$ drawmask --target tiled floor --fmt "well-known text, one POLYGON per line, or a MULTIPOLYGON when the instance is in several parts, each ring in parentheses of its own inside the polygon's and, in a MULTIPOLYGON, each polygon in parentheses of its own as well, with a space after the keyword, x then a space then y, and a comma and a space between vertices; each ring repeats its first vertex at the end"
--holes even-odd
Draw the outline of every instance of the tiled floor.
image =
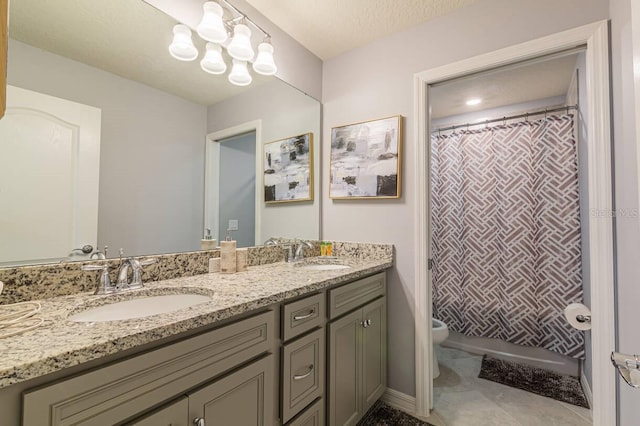
POLYGON ((478 378, 482 357, 458 350, 447 348, 437 348, 441 374, 434 382, 434 410, 428 421, 437 426, 575 426, 592 426, 590 410, 561 402, 490 381, 478 378))

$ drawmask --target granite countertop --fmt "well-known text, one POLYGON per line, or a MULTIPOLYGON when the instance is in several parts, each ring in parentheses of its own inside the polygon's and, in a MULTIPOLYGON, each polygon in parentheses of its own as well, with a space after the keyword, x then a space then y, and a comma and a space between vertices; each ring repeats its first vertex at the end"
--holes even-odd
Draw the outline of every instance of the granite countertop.
POLYGON ((392 266, 392 259, 358 260, 346 257, 338 259, 339 263, 352 267, 348 269, 315 271, 302 269, 291 264, 279 263, 249 267, 248 271, 227 275, 214 273, 147 283, 144 289, 104 296, 96 296, 90 293, 86 293, 41 300, 43 323, 39 328, 16 336, 0 339, 0 388, 24 381, 174 335, 308 293, 388 269, 392 266), (193 293, 211 295, 212 301, 169 313, 156 315, 139 319, 105 322, 78 323, 67 320, 70 314, 92 307, 146 295, 176 294, 174 293, 193 293))

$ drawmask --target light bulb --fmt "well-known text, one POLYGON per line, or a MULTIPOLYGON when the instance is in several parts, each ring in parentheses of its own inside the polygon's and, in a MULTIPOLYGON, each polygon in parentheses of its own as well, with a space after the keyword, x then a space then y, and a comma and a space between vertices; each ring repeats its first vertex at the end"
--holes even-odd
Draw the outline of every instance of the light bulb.
POLYGON ((273 54, 274 50, 272 45, 268 42, 262 42, 258 47, 258 53, 256 59, 253 64, 254 71, 260 74, 265 75, 273 75, 277 72, 277 68, 274 61, 273 54))
POLYGON ((251 31, 248 26, 241 24, 237 24, 234 28, 234 34, 232 39, 227 48, 229 54, 235 59, 242 61, 248 61, 252 59, 255 54, 251 45, 251 31))
POLYGON ((229 81, 233 84, 239 86, 246 86, 252 83, 252 78, 248 71, 247 66, 247 62, 233 59, 233 65, 230 73, 228 77, 229 81))
POLYGON ((173 31, 174 37, 172 42, 169 47, 170 54, 175 58, 182 61, 191 61, 197 58, 198 52, 191 38, 191 31, 188 26, 180 24, 174 26, 173 31))
POLYGON ((469 99, 465 102, 467 106, 472 106, 479 105, 482 101, 482 99, 478 98, 471 98, 473 99, 469 99))
POLYGON ((218 3, 212 1, 204 2, 203 10, 204 8, 204 13, 201 21, 196 29, 198 34, 202 39, 220 44, 225 42, 228 37, 228 35, 222 19, 224 11, 218 3))
POLYGON ((204 57, 200 63, 202 69, 206 72, 212 74, 222 74, 226 72, 227 66, 221 54, 222 50, 221 46, 213 43, 206 43, 206 52, 204 57))

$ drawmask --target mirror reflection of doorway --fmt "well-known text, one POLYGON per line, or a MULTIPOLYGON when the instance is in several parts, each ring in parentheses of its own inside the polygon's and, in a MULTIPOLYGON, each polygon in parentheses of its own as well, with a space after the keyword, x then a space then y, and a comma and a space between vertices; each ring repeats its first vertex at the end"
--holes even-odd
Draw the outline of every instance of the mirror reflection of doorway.
POLYGON ((237 247, 247 247, 255 245, 255 197, 256 171, 255 167, 256 159, 256 131, 226 139, 220 141, 220 182, 224 182, 224 185, 220 185, 219 200, 219 234, 222 241, 227 229, 231 229, 231 237, 237 241, 237 247))

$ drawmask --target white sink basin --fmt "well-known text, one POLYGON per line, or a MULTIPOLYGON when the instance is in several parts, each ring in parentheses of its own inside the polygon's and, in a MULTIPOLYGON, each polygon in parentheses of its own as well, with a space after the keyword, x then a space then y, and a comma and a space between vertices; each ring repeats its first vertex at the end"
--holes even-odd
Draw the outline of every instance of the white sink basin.
POLYGON ((310 264, 302 266, 298 268, 305 270, 323 271, 334 270, 350 269, 351 267, 346 265, 336 264, 310 264))
POLYGON ((76 322, 102 322, 142 318, 159 314, 172 312, 199 304, 209 302, 212 298, 206 295, 190 294, 173 294, 169 295, 150 296, 117 302, 85 310, 69 317, 69 320, 76 322))

